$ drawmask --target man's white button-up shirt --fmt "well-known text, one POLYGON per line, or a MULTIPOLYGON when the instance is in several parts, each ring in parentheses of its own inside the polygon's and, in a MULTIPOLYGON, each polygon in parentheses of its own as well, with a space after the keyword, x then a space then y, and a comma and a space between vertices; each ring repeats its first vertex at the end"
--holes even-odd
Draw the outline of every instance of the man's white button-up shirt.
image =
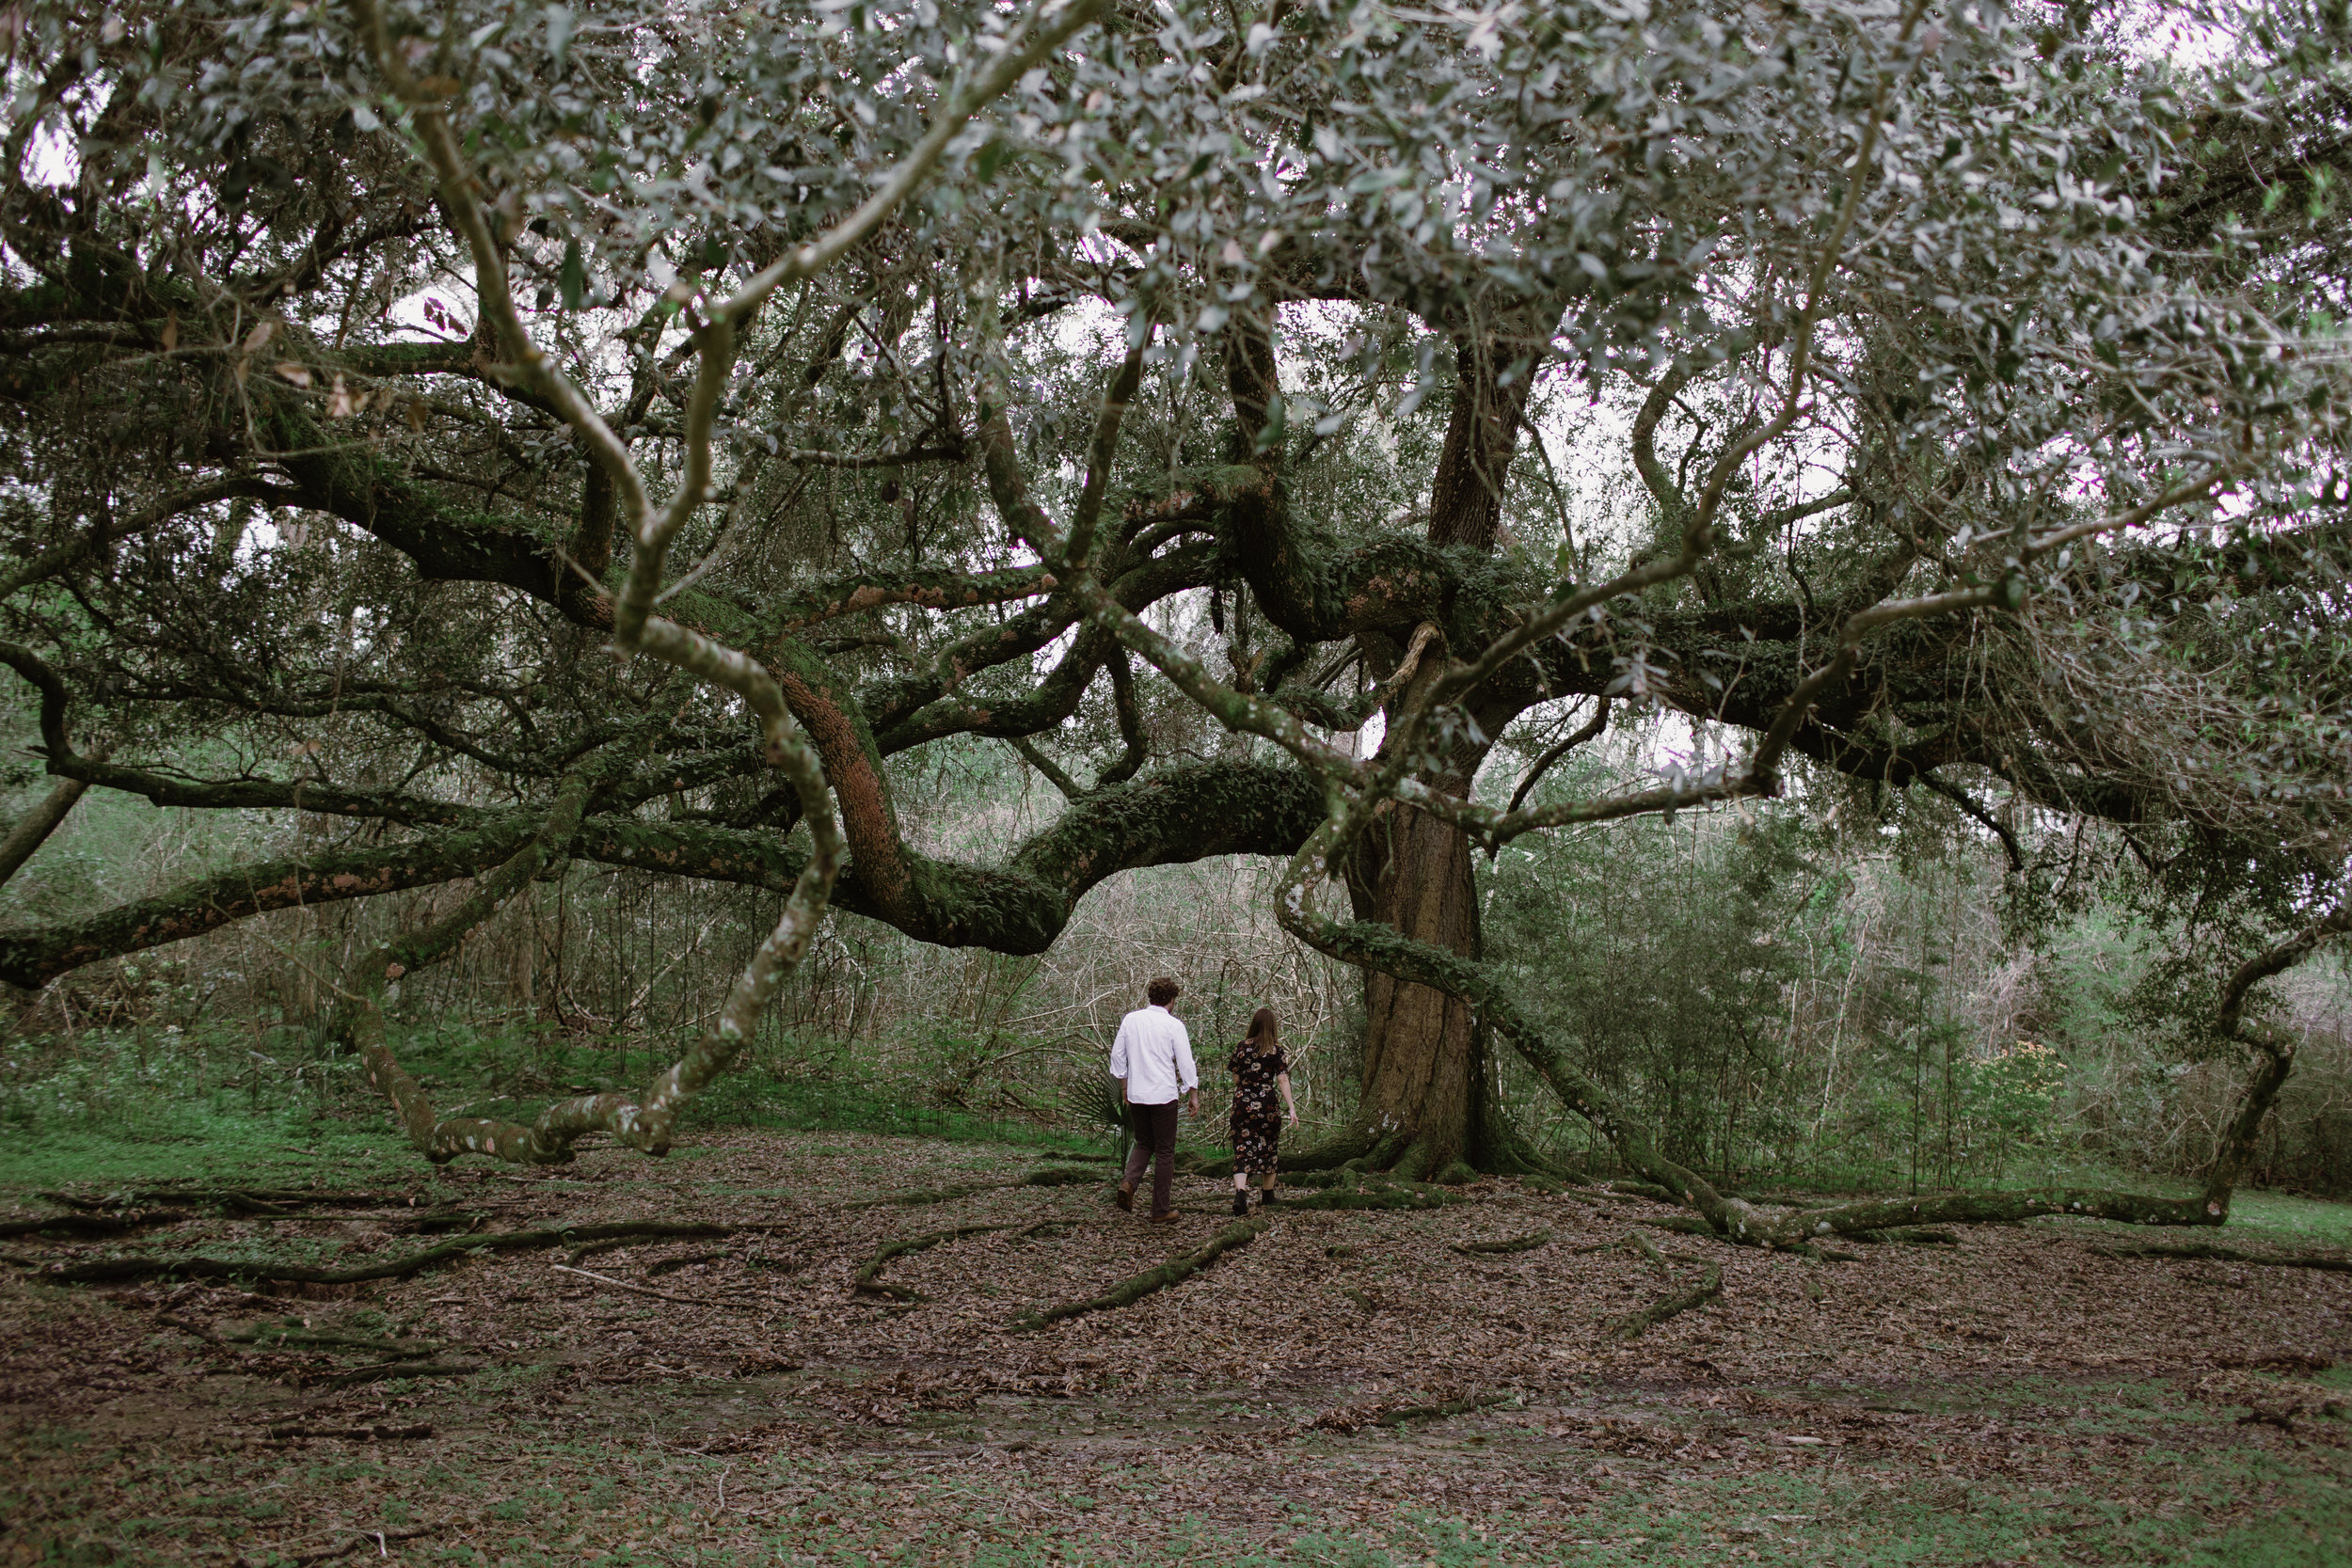
POLYGON ((1124 1015, 1110 1053, 1109 1075, 1126 1080, 1126 1097, 1131 1103, 1150 1105, 1167 1103, 1198 1087, 1198 1076, 1185 1025, 1165 1007, 1153 1006, 1124 1015))

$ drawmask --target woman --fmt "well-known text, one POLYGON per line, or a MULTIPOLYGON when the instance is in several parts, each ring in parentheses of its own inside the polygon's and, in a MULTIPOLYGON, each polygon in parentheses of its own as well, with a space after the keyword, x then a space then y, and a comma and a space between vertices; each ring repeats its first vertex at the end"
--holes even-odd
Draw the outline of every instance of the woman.
POLYGON ((1234 1049, 1232 1066, 1236 1089, 1230 1120, 1235 1154, 1233 1214, 1246 1215, 1248 1211, 1248 1188, 1252 1177, 1263 1178, 1263 1203, 1276 1203, 1277 1150, 1284 1118, 1295 1126, 1298 1121, 1274 1013, 1263 1006, 1254 1013, 1247 1038, 1234 1049), (1275 1107, 1278 1091, 1281 1109, 1275 1107))

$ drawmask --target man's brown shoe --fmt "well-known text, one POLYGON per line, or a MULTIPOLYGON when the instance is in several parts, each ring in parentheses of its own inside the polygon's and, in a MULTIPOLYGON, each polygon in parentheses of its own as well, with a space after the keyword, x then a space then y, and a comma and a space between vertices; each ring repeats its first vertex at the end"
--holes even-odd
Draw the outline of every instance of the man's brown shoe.
POLYGON ((1152 1215, 1151 1223, 1157 1225, 1173 1224, 1179 1218, 1175 1211, 1152 1215))
POLYGON ((1133 1211, 1134 1189, 1121 1183, 1116 1190, 1115 1198, 1118 1207, 1123 1211, 1133 1211))

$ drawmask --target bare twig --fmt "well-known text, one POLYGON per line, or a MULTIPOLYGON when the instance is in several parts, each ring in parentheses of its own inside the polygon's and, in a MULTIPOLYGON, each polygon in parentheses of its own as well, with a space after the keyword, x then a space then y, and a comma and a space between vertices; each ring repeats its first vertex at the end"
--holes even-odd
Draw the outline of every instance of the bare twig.
POLYGON ((744 1309, 756 1304, 747 1302, 733 1302, 678 1295, 561 1263, 553 1263, 549 1266, 556 1271, 583 1277, 621 1291, 683 1305, 744 1309))

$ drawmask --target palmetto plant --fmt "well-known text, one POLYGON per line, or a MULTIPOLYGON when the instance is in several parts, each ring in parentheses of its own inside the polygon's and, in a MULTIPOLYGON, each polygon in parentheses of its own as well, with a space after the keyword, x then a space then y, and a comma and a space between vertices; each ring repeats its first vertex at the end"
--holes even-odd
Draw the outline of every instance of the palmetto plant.
POLYGON ((1071 1101, 1087 1125, 1101 1129, 1109 1135, 1122 1164, 1128 1154, 1133 1135, 1119 1082, 1102 1071, 1082 1072, 1071 1101))

